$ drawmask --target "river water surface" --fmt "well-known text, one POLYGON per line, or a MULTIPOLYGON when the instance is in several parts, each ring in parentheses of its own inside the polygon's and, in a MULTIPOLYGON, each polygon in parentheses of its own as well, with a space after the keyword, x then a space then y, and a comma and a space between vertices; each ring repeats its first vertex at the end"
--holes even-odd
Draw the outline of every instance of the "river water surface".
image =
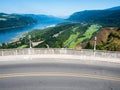
POLYGON ((0 43, 10 42, 13 41, 14 38, 17 38, 21 36, 22 34, 27 32, 30 31, 37 29, 42 29, 49 26, 53 26, 59 23, 64 22, 64 20, 48 20, 50 21, 46 21, 40 22, 38 23, 33 25, 20 28, 9 29, 3 30, 0 31, 0 43))

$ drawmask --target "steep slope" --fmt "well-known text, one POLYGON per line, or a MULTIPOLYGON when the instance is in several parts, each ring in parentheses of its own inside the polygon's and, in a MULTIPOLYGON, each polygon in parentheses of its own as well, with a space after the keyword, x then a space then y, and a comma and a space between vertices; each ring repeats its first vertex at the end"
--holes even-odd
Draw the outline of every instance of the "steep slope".
MULTIPOLYGON (((120 28, 114 27, 106 27, 108 28, 104 28, 98 32, 95 36, 97 37, 97 49, 107 50, 116 51, 120 51, 120 28)), ((86 48, 93 48, 94 42, 94 37, 87 43, 86 48)))
MULTIPOLYGON (((69 17, 69 20, 82 23, 97 24, 101 25, 104 28, 100 30, 96 35, 98 39, 97 40, 97 49, 107 50, 111 50, 113 51, 115 50, 120 51, 120 27, 119 29, 120 25, 120 6, 116 7, 115 7, 103 10, 90 10, 79 12, 77 12, 73 14, 69 17)), ((94 36, 90 41, 84 42, 78 46, 82 45, 83 48, 92 49, 93 49, 94 40, 94 36)))
POLYGON ((105 10, 89 10, 78 12, 75 13, 71 15, 68 19, 68 20, 77 22, 86 23, 99 24, 105 27, 108 26, 106 27, 110 26, 115 27, 116 26, 120 26, 120 21, 119 23, 120 19, 120 10, 116 9, 117 10, 110 10, 112 9, 108 10, 109 9, 105 10))
POLYGON ((120 10, 120 6, 115 6, 117 7, 113 7, 106 10, 120 10))
POLYGON ((10 14, 0 13, 0 30, 9 29, 11 28, 22 27, 33 24, 34 23, 36 23, 36 20, 32 19, 34 18, 29 17, 16 14, 10 14))
POLYGON ((29 47, 29 42, 28 35, 32 35, 31 36, 32 43, 34 48, 45 48, 49 46, 51 48, 80 48, 93 49, 94 42, 94 38, 96 35, 97 39, 97 49, 100 50, 107 50, 116 51, 120 51, 120 28, 115 27, 111 27, 103 28, 99 25, 95 24, 91 25, 90 24, 72 23, 62 23, 64 24, 60 24, 54 27, 47 28, 43 30, 35 30, 28 33, 23 36, 25 37, 18 39, 20 40, 12 43, 1 44, 0 48, 22 48, 29 47))
POLYGON ((68 19, 71 20, 81 22, 89 22, 87 21, 92 22, 94 22, 91 20, 97 19, 95 18, 106 16, 112 13, 111 11, 107 10, 86 10, 84 11, 76 12, 69 17, 68 19), (104 13, 104 14, 103 15, 103 13, 104 13))
POLYGON ((51 48, 76 48, 76 46, 77 46, 84 42, 89 40, 101 27, 100 25, 94 24, 93 25, 77 23, 61 23, 63 24, 59 24, 54 27, 47 28, 43 30, 35 30, 30 32, 26 34, 25 34, 23 38, 19 39, 19 41, 8 44, 3 44, 0 48, 20 48, 29 47, 29 42, 28 35, 31 35, 31 38, 34 49, 35 47, 40 48, 44 48, 48 46, 51 48))
POLYGON ((32 18, 38 22, 41 22, 50 21, 50 20, 54 22, 59 20, 60 21, 64 20, 61 18, 55 17, 50 15, 46 15, 38 14, 39 15, 33 14, 24 14, 23 16, 31 17, 32 18))

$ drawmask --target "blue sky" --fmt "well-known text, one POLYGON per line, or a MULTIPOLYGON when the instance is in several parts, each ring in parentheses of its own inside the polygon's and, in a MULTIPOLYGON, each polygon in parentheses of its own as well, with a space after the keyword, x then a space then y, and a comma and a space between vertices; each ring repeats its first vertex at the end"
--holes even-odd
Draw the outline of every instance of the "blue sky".
POLYGON ((103 9, 112 7, 116 6, 120 6, 120 0, 0 0, 0 12, 11 13, 27 13, 40 14, 44 14, 58 16, 67 16, 75 12, 85 10, 99 9, 103 9))

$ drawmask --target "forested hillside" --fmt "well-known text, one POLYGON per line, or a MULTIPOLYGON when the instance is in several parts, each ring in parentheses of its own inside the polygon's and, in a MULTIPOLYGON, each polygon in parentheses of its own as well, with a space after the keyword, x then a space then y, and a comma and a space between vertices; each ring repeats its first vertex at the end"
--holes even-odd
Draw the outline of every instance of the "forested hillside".
POLYGON ((9 29, 11 28, 22 27, 36 23, 36 22, 33 18, 25 16, 14 14, 10 14, 0 13, 0 30, 9 29))
POLYGON ((94 38, 96 35, 97 39, 97 49, 100 50, 107 50, 116 51, 120 51, 120 28, 114 27, 112 27, 102 28, 102 26, 97 24, 90 24, 72 23, 61 23, 63 24, 59 24, 55 27, 52 27, 44 29, 45 30, 35 30, 27 33, 23 35, 23 37, 18 40, 18 41, 10 43, 3 43, 0 47, 1 48, 24 48, 29 47, 29 35, 31 35, 32 47, 37 48, 48 48, 46 47, 55 48, 80 48, 93 49, 94 42, 94 38))
POLYGON ((78 22, 94 24, 99 24, 103 26, 104 27, 113 27, 120 26, 120 21, 119 23, 120 19, 120 9, 116 10, 112 10, 108 9, 110 10, 88 10, 80 12, 77 12, 71 15, 68 19, 68 20, 78 22))
POLYGON ((25 16, 30 17, 37 21, 37 22, 50 21, 50 20, 53 21, 58 20, 62 21, 64 19, 53 16, 48 15, 36 14, 22 14, 22 16, 25 16))
POLYGON ((25 47, 29 47, 29 41, 28 36, 31 35, 31 37, 32 43, 34 48, 43 48, 49 46, 51 48, 76 48, 76 46, 78 46, 82 43, 89 40, 94 34, 100 30, 101 26, 96 24, 91 25, 89 24, 73 23, 61 23, 63 24, 59 24, 55 27, 45 28, 47 29, 41 30, 35 30, 25 34, 24 37, 19 39, 19 41, 11 43, 6 44, 2 44, 1 48, 14 48, 25 47), (38 44, 35 44, 36 43, 38 44))

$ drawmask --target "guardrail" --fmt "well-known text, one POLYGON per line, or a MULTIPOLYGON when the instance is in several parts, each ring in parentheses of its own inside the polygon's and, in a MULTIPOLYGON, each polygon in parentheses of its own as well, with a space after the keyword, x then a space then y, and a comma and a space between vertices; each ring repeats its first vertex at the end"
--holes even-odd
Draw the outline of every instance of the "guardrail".
POLYGON ((73 49, 59 48, 30 48, 32 49, 28 48, 29 49, 25 48, 27 49, 1 49, 0 52, 0 56, 4 56, 17 55, 35 55, 50 54, 58 54, 62 55, 60 54, 67 55, 72 55, 87 56, 93 56, 98 57, 109 58, 107 57, 111 58, 115 58, 120 59, 120 52, 109 51, 105 51, 99 50, 101 51, 96 50, 96 51, 85 49, 79 49, 81 50, 73 49))

